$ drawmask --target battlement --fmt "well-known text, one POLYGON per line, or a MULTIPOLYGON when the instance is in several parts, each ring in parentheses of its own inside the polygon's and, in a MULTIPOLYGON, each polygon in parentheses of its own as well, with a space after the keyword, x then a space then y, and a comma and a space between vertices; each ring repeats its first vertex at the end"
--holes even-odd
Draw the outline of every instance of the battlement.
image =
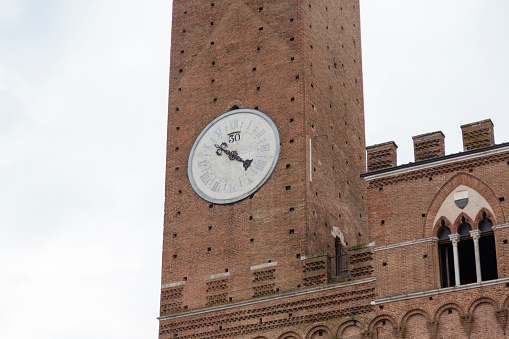
MULTIPOLYGON (((460 126, 462 133, 464 151, 469 151, 495 145, 494 132, 494 126, 491 119, 484 120, 460 126)), ((442 157, 445 156, 445 135, 440 131, 423 134, 412 137, 414 145, 414 156, 415 162, 442 157)), ((366 147, 367 153, 367 171, 373 171, 397 166, 397 146, 393 141, 366 147)))

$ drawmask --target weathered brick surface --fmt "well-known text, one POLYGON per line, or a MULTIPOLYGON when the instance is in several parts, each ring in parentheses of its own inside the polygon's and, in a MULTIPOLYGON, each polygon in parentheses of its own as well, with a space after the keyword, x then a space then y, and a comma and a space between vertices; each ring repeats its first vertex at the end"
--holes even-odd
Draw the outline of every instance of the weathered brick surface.
POLYGON ((185 281, 185 289, 179 302, 183 310, 199 308, 221 300, 236 301, 273 291, 280 292, 303 288, 301 256, 323 252, 335 255, 333 227, 339 228, 344 237, 346 247, 367 242, 365 183, 359 176, 364 170, 364 132, 359 12, 358 1, 244 1, 174 0, 170 77, 165 214, 162 285, 185 281), (202 199, 193 191, 187 176, 187 164, 189 153, 198 134, 213 119, 234 105, 241 107, 260 109, 275 121, 281 137, 281 151, 277 166, 268 181, 251 198, 229 205, 213 205, 202 199), (277 261, 271 286, 254 286, 250 266, 277 261), (219 297, 206 292, 205 277, 226 272, 230 273, 228 286, 219 297))
POLYGON ((359 329, 368 325, 373 308, 369 303, 374 297, 374 285, 372 281, 367 281, 354 284, 346 283, 308 291, 311 293, 304 293, 257 300, 243 304, 234 304, 229 308, 210 309, 198 314, 192 314, 181 317, 175 315, 162 319, 160 327, 160 338, 255 338, 271 338, 288 337, 292 332, 297 338, 301 338, 308 334, 311 338, 320 337, 334 338, 338 330, 342 331, 352 326, 359 329))

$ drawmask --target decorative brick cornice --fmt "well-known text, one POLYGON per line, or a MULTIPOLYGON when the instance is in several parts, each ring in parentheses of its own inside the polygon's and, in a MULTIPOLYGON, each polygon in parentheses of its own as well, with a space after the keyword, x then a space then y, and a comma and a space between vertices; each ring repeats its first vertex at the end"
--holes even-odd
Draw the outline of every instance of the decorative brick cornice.
POLYGON ((178 337, 183 339, 230 338, 289 327, 294 327, 299 325, 314 324, 319 322, 373 313, 373 306, 369 303, 375 296, 374 278, 350 283, 336 284, 327 287, 313 288, 302 291, 252 300, 235 303, 231 305, 220 305, 201 310, 193 311, 160 317, 160 337, 178 337))
POLYGON ((353 281, 311 288, 303 290, 284 293, 274 296, 263 297, 251 300, 236 302, 227 305, 223 305, 185 312, 181 313, 158 317, 158 320, 166 320, 200 314, 208 313, 242 307, 274 300, 277 300, 305 295, 335 289, 377 281, 375 277, 371 277, 369 278, 361 279, 353 281))
POLYGON ((442 157, 414 163, 377 171, 369 172, 362 175, 368 183, 368 188, 374 188, 397 183, 403 181, 408 181, 462 170, 466 170, 472 168, 495 162, 509 161, 509 143, 499 145, 442 157))

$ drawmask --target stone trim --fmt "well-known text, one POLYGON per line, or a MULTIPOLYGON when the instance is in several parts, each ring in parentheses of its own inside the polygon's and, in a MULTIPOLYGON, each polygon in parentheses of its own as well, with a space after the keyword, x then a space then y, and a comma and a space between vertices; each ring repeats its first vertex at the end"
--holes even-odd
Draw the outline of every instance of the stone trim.
POLYGON ((163 289, 179 286, 185 285, 185 281, 180 281, 182 282, 178 282, 162 285, 161 288, 163 289))
POLYGON ((271 263, 261 264, 259 265, 251 266, 251 271, 261 269, 270 267, 277 266, 278 262, 273 262, 271 263))
POLYGON ((213 279, 226 277, 230 276, 230 272, 226 272, 226 273, 217 274, 208 276, 205 277, 205 280, 209 280, 213 279))
POLYGON ((501 224, 493 226, 492 228, 494 231, 500 229, 509 227, 509 223, 503 223, 505 224, 501 224))
POLYGON ((378 305, 387 303, 407 300, 412 299, 437 295, 442 294, 462 291, 477 288, 495 285, 501 284, 505 284, 509 283, 509 278, 501 278, 503 279, 492 280, 479 283, 475 283, 453 287, 451 287, 420 292, 397 296, 388 298, 378 299, 371 302, 371 305, 378 305))
POLYGON ((364 173, 363 176, 367 182, 379 179, 383 179, 399 175, 405 174, 422 170, 435 168, 439 166, 453 164, 488 156, 496 155, 507 152, 509 151, 509 144, 496 145, 501 146, 494 149, 490 149, 483 151, 476 150, 476 152, 465 152, 448 156, 444 159, 436 158, 423 164, 413 163, 383 170, 382 173, 364 173))
POLYGON ((377 247, 373 249, 374 252, 391 249, 405 246, 423 243, 428 242, 437 242, 439 238, 435 237, 427 237, 429 238, 424 238, 403 242, 389 245, 377 247))
POLYGON ((300 296, 333 289, 368 283, 376 281, 376 277, 371 277, 369 278, 361 279, 354 281, 311 288, 299 291, 295 291, 279 294, 276 296, 270 296, 258 298, 255 300, 249 300, 236 302, 226 305, 220 305, 203 309, 194 310, 186 312, 164 316, 158 317, 157 320, 166 320, 189 316, 214 312, 252 305, 254 304, 300 296))

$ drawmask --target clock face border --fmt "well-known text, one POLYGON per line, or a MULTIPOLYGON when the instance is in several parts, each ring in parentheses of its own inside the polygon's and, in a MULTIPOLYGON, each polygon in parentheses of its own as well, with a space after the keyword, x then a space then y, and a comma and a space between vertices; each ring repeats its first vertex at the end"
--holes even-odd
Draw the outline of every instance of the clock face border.
POLYGON ((203 199, 212 203, 219 204, 227 204, 236 202, 244 199, 256 192, 268 179, 271 175, 278 161, 280 152, 280 139, 279 132, 275 124, 271 118, 263 112, 252 109, 242 108, 226 112, 217 117, 209 123, 207 125, 201 132, 195 140, 188 159, 188 177, 195 192, 203 199), (230 199, 214 199, 206 194, 199 188, 194 179, 192 167, 192 160, 198 144, 202 138, 210 129, 217 122, 231 115, 237 114, 242 113, 254 114, 264 119, 271 127, 275 137, 276 149, 273 162, 269 170, 265 176, 253 189, 238 197, 230 199))

